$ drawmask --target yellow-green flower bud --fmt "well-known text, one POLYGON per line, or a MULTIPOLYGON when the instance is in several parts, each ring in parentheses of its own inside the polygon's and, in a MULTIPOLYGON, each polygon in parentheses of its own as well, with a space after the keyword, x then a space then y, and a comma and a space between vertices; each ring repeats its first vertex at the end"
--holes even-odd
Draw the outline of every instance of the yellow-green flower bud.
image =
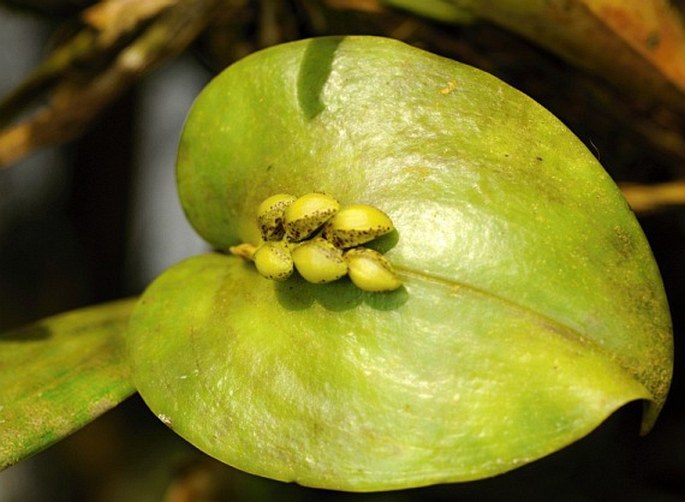
POLYGON ((344 276, 347 272, 347 264, 343 258, 342 251, 334 246, 329 242, 319 237, 310 240, 298 245, 292 250, 292 256, 295 266, 302 277, 309 282, 314 283, 325 283, 334 281, 344 276))
POLYGON ((314 192, 304 195, 299 198, 286 208, 284 216, 284 225, 286 236, 293 241, 300 241, 308 237, 321 226, 339 210, 340 206, 337 200, 325 193, 314 192))
POLYGON ((289 249, 286 243, 281 241, 269 241, 261 245, 254 254, 254 262, 258 272, 264 277, 269 279, 281 281, 285 280, 293 273, 293 260, 289 249))
POLYGON ((284 234, 283 222, 285 209, 292 204, 296 199, 296 197, 288 194, 281 193, 269 197, 262 202, 258 208, 257 213, 257 221, 263 240, 268 241, 273 241, 280 240, 284 234))
POLYGON ((394 226, 390 218, 382 211, 372 206, 358 204, 344 207, 332 218, 328 222, 324 227, 323 236, 339 248, 350 248, 370 241, 392 231, 394 226))
POLYGON ((345 252, 344 257, 348 265, 348 274, 353 283, 359 288, 366 291, 375 292, 380 292, 391 291, 400 287, 401 282, 399 277, 388 260, 381 254, 374 250, 365 248, 355 248, 345 252))

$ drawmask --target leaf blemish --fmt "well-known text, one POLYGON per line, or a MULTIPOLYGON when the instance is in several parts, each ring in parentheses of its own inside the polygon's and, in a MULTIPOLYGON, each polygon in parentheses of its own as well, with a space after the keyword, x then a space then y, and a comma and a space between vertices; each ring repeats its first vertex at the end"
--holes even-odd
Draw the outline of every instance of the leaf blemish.
POLYGON ((456 89, 457 85, 458 84, 454 81, 448 81, 446 87, 442 88, 439 92, 444 95, 448 95, 449 94, 454 90, 456 89))
POLYGON ((158 419, 164 423, 167 427, 172 428, 172 421, 170 417, 164 414, 159 414, 158 417, 158 419))
POLYGON ((659 33, 660 32, 653 32, 648 35, 648 36, 646 40, 646 47, 650 50, 656 50, 659 46, 661 42, 661 37, 659 33))

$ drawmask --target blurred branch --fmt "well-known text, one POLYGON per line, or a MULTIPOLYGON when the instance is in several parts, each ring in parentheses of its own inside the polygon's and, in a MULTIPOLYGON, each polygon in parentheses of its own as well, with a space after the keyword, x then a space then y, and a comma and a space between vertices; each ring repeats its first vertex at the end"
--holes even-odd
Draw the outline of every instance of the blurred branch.
POLYGON ((0 116, 11 118, 24 111, 39 99, 44 98, 48 101, 28 118, 0 131, 0 167, 7 167, 41 146, 70 140, 79 135, 99 112, 155 66, 173 57, 185 49, 208 24, 221 0, 105 0, 85 11, 83 17, 87 26, 67 43, 52 53, 21 87, 0 104, 0 116))
POLYGON ((681 206, 685 205, 685 181, 681 180, 649 185, 626 183, 620 185, 623 194, 634 212, 639 213, 648 213, 666 209, 673 206, 681 206))

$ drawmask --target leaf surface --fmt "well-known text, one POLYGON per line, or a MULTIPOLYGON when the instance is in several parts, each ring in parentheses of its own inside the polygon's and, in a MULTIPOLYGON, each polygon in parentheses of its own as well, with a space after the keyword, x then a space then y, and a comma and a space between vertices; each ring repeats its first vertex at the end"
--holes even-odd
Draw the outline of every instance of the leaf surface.
POLYGON ((0 469, 5 468, 63 438, 118 404, 135 391, 130 376, 130 369, 124 348, 124 335, 135 300, 126 300, 75 311, 46 319, 24 327, 0 334, 0 469))
POLYGON ((150 286, 132 318, 131 346, 137 387, 154 412, 189 441, 227 463, 258 474, 315 486, 352 490, 379 490, 478 478, 509 470, 581 438, 622 404, 637 399, 649 400, 643 428, 650 428, 666 396, 673 362, 670 319, 658 271, 642 231, 614 184, 594 158, 562 124, 532 100, 485 73, 385 38, 350 37, 316 39, 280 46, 249 56, 220 75, 202 92, 188 118, 179 150, 178 179, 181 198, 191 224, 217 249, 258 239, 254 212, 261 201, 273 193, 329 192, 344 204, 369 203, 389 213, 399 233, 385 244, 388 259, 400 270, 405 286, 393 294, 362 293, 346 280, 326 286, 312 286, 295 277, 282 284, 261 279, 251 264, 234 257, 208 254, 177 265, 150 286))

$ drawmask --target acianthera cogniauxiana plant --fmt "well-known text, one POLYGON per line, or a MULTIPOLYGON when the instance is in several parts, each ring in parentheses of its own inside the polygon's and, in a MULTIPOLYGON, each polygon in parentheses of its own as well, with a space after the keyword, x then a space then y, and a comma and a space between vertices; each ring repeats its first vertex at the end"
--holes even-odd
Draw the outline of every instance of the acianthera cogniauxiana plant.
MULTIPOLYGON (((672 336, 670 318, 659 273, 644 235, 616 186, 580 141, 540 105, 486 73, 389 39, 370 37, 330 37, 283 44, 246 57, 215 78, 198 97, 188 117, 178 152, 177 172, 180 200, 193 227, 218 251, 189 259, 164 272, 145 292, 135 307, 125 336, 136 389, 163 422, 206 453, 250 473, 311 486, 358 491, 383 490, 476 479, 501 473, 553 452, 586 435, 623 404, 640 399, 645 403, 643 431, 650 430, 666 398, 672 367, 672 336), (358 206, 381 208, 397 230, 367 244, 344 251, 349 236, 334 223, 358 206), (346 255, 347 277, 320 285, 307 282, 308 270, 290 274, 300 259, 310 266, 323 248, 346 255), (297 194, 335 194, 318 221, 299 222, 297 194), (384 269, 395 270, 402 286, 379 295, 372 286, 384 269), (322 225, 320 236, 307 234, 322 225)), ((310 221, 312 210, 299 209, 310 221)))

